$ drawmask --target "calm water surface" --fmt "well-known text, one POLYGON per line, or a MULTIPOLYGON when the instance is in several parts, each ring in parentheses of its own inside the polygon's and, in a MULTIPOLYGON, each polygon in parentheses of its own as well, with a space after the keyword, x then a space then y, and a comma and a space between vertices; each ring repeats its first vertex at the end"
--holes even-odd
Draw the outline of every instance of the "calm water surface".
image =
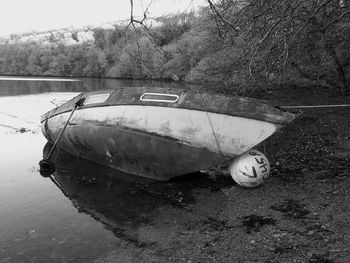
MULTIPOLYGON (((135 240, 135 233, 137 227, 150 221, 158 207, 167 203, 164 192, 175 187, 170 183, 157 183, 123 174, 111 169, 80 160, 63 152, 56 152, 55 159, 57 170, 51 179, 41 177, 38 171, 38 164, 47 148, 45 138, 41 135, 39 122, 41 114, 54 107, 49 101, 56 100, 67 100, 78 92, 129 86, 175 86, 180 84, 170 83, 91 79, 64 79, 19 79, 6 77, 0 80, 0 262, 92 262, 105 259, 113 252, 125 247, 125 242, 132 244, 135 240)), ((121 256, 120 262, 124 262, 121 256)))

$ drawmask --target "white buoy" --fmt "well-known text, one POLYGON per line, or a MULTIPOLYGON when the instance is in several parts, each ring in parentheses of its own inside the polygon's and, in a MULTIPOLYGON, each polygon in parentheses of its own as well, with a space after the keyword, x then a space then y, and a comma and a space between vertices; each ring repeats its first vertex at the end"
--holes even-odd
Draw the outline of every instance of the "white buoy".
POLYGON ((235 182, 241 186, 250 188, 259 186, 261 184, 269 177, 270 173, 270 165, 268 160, 264 154, 256 150, 253 149, 237 157, 231 164, 229 168, 230 173, 235 182))

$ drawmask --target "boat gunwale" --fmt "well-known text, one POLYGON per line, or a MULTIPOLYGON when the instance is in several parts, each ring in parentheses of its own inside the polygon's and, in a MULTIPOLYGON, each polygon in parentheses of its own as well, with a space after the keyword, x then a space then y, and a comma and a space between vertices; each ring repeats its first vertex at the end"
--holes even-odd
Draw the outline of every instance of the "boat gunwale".
MULTIPOLYGON (((202 109, 192 108, 177 106, 179 107, 171 107, 173 108, 177 108, 181 109, 199 111, 220 114, 235 117, 239 117, 248 119, 252 119, 256 120, 263 121, 284 126, 290 123, 300 116, 300 113, 293 113, 279 108, 268 104, 264 104, 266 105, 280 110, 289 114, 293 117, 288 120, 268 120, 265 118, 259 118, 259 116, 243 116, 239 114, 235 114, 223 113, 224 112, 202 109)), ((137 104, 133 103, 127 104, 116 103, 110 104, 106 104, 98 103, 94 104, 84 105, 76 109, 76 111, 82 110, 90 108, 108 107, 113 106, 146 106, 144 107, 150 106, 163 107, 167 109, 168 105, 163 105, 169 103, 162 102, 158 102, 158 105, 150 104, 149 105, 143 104, 137 104)), ((66 113, 71 111, 71 109, 60 111, 56 113, 50 114, 50 113, 55 111, 59 109, 62 105, 55 108, 41 116, 41 123, 45 122, 46 120, 50 118, 61 114, 66 113)))

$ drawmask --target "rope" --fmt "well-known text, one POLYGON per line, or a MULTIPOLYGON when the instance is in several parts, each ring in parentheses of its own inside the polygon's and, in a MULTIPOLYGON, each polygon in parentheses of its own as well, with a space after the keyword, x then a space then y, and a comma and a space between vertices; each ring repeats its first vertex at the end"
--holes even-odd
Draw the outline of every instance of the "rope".
POLYGON ((350 104, 340 104, 338 105, 308 105, 304 106, 302 105, 296 106, 298 105, 294 106, 277 106, 280 108, 290 109, 307 108, 325 108, 342 107, 350 107, 350 104))
POLYGON ((224 154, 223 154, 219 145, 218 139, 217 138, 211 121, 209 115, 207 108, 201 95, 197 89, 196 90, 196 91, 198 94, 204 108, 206 112, 207 116, 212 132, 213 135, 215 139, 216 144, 220 154, 221 154, 223 158, 224 156, 224 154))
POLYGON ((85 100, 85 98, 81 98, 75 103, 69 116, 64 126, 60 132, 54 143, 54 144, 49 153, 45 159, 49 159, 54 151, 54 150, 60 139, 62 135, 69 123, 74 113, 77 108, 82 106, 85 100))

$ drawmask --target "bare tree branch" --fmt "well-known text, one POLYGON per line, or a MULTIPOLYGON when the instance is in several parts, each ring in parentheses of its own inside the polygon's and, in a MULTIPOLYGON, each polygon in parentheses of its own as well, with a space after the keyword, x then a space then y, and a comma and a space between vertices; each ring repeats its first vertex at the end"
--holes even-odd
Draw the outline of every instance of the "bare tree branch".
POLYGON ((228 25, 236 32, 238 32, 238 31, 233 24, 232 24, 224 18, 216 8, 214 4, 213 4, 211 0, 207 0, 208 3, 211 9, 224 23, 228 25))
POLYGON ((341 15, 336 19, 335 19, 327 24, 327 25, 322 28, 321 31, 326 31, 328 27, 335 23, 340 21, 344 16, 350 13, 350 9, 348 10, 341 15))
POLYGON ((286 62, 288 58, 287 56, 288 52, 286 52, 287 49, 288 51, 290 47, 294 41, 297 35, 299 35, 301 31, 305 29, 308 24, 316 15, 319 11, 332 1, 333 0, 328 0, 326 1, 316 9, 314 13, 309 17, 302 27, 300 27, 298 31, 293 35, 288 44, 285 51, 286 55, 285 60, 286 62))
POLYGON ((134 18, 134 5, 133 0, 130 0, 130 20, 126 28, 128 28, 131 24, 135 30, 136 26, 135 28, 135 23, 139 24, 142 28, 147 29, 149 29, 150 28, 146 26, 145 23, 144 23, 147 17, 148 12, 150 5, 151 7, 152 1, 150 1, 150 2, 146 8, 143 14, 143 16, 142 20, 138 20, 134 18))
POLYGON ((251 57, 248 65, 250 77, 252 75, 252 71, 251 66, 257 52, 262 42, 264 42, 266 39, 270 34, 273 29, 280 23, 282 19, 279 19, 275 24, 270 27, 270 28, 262 38, 253 45, 257 47, 256 48, 252 56, 251 57))

